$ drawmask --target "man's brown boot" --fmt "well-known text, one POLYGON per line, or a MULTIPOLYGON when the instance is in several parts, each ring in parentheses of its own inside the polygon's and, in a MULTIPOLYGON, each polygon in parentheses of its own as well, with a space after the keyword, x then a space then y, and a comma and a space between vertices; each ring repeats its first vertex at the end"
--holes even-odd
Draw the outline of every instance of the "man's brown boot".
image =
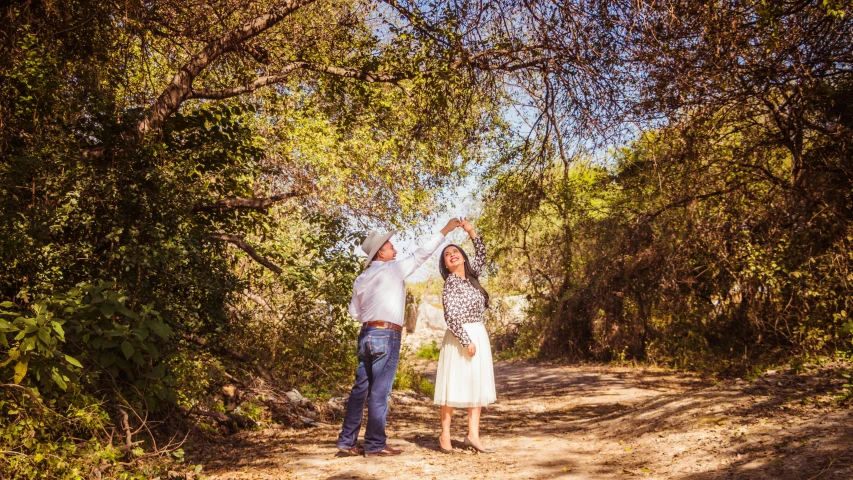
POLYGON ((365 457, 384 456, 393 456, 401 454, 404 451, 400 449, 395 449, 387 445, 383 450, 377 452, 369 453, 365 453, 365 457))

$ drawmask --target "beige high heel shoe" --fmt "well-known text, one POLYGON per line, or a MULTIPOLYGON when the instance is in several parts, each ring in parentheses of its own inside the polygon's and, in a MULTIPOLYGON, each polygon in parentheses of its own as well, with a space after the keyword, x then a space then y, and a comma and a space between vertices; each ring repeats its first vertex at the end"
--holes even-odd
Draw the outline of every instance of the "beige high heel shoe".
POLYGON ((473 444, 473 442, 466 436, 465 441, 464 439, 464 444, 466 448, 473 449, 479 453, 486 453, 488 454, 495 453, 495 450, 491 449, 485 449, 487 448, 482 449, 473 444))
POLYGON ((446 449, 441 446, 440 438, 438 444, 438 449, 441 453, 446 454, 454 454, 453 448, 447 449, 446 449))

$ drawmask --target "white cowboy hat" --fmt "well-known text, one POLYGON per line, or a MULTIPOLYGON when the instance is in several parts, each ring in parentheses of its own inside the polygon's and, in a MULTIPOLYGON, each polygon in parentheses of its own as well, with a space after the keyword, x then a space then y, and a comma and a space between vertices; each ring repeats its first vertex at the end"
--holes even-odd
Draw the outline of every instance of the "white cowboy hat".
POLYGON ((381 234, 376 231, 371 231, 364 241, 361 247, 363 251, 367 254, 367 258, 365 262, 365 268, 369 265, 375 255, 390 238, 398 232, 395 230, 385 234, 381 234))

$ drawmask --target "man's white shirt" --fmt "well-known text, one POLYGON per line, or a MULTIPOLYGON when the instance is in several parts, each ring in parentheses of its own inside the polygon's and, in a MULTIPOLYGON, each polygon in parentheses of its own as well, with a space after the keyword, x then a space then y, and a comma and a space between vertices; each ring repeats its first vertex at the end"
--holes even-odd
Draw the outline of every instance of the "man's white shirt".
POLYGON ((386 321, 402 326, 404 321, 406 293, 404 280, 418 269, 438 248, 445 241, 445 236, 439 233, 433 236, 424 246, 420 247, 410 256, 401 260, 394 260, 385 262, 373 261, 364 272, 357 277, 353 289, 353 296, 348 309, 351 316, 363 323, 371 321, 386 321))

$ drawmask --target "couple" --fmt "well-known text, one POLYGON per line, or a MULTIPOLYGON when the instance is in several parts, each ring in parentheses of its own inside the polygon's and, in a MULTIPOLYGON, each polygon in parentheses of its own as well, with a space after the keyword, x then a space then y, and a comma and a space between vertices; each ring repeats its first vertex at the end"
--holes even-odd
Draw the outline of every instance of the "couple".
POLYGON ((478 280, 485 258, 485 246, 470 223, 454 218, 410 257, 396 261, 396 251, 389 240, 396 232, 383 235, 372 231, 361 246, 368 256, 366 270, 355 280, 349 314, 362 323, 358 339, 358 364, 354 386, 348 399, 342 429, 335 446, 345 455, 360 455, 363 451, 356 446, 365 403, 369 406, 363 453, 368 457, 398 455, 403 451, 387 446, 385 428, 388 401, 398 365, 405 306, 405 279, 430 257, 445 240, 446 235, 461 226, 473 241, 476 253, 474 261, 470 262, 462 249, 455 245, 444 247, 439 259, 439 270, 446 281, 442 297, 448 327, 441 349, 436 380, 435 403, 441 406, 440 415, 442 432, 438 443, 442 453, 451 453, 450 426, 454 406, 468 409, 469 427, 464 446, 485 453, 493 452, 484 448, 479 437, 479 422, 481 407, 493 403, 496 399, 491 353, 488 336, 482 321, 489 297, 478 280))

